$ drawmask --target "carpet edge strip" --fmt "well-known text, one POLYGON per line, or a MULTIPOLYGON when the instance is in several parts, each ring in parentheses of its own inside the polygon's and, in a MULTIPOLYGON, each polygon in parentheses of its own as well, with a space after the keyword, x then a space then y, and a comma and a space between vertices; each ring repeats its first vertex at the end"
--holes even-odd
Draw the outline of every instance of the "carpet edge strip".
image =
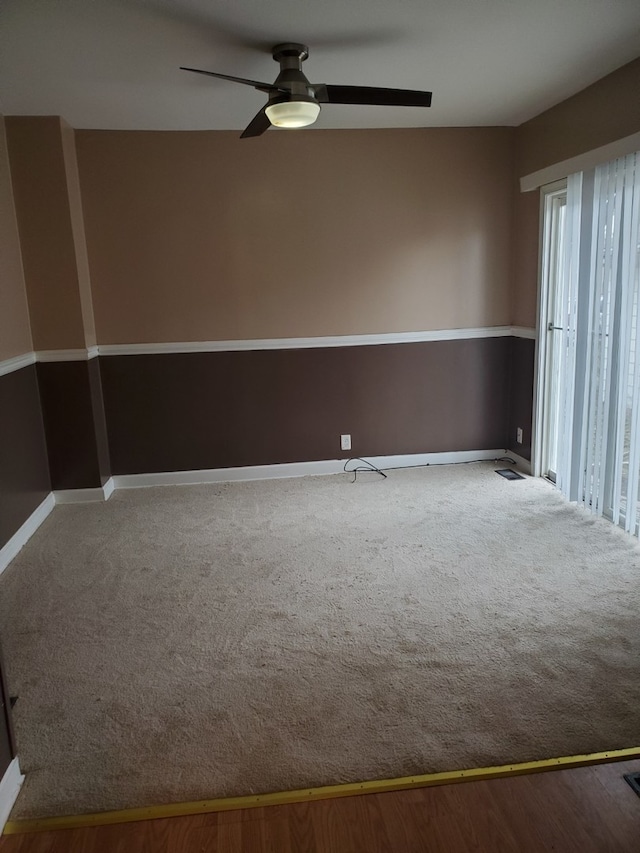
POLYGON ((262 794, 204 800, 84 814, 9 821, 5 825, 3 834, 8 835, 102 826, 141 821, 278 805, 282 805, 375 793, 382 793, 473 781, 477 781, 563 769, 568 769, 604 763, 640 758, 640 746, 630 748, 487 767, 342 784, 262 794))

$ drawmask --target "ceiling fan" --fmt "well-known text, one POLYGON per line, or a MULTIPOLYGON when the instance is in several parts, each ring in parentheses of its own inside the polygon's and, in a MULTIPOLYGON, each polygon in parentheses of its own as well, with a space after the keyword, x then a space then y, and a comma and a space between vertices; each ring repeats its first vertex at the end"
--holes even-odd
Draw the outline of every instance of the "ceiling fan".
POLYGON ((272 126, 287 128, 305 127, 316 122, 323 103, 430 107, 432 92, 360 86, 348 86, 310 83, 302 71, 302 62, 309 57, 308 46, 297 43, 281 43, 272 48, 273 59, 280 64, 280 71, 273 84, 192 68, 180 67, 184 70, 251 86, 257 90, 269 94, 268 102, 256 115, 241 135, 242 138, 259 136, 272 126))

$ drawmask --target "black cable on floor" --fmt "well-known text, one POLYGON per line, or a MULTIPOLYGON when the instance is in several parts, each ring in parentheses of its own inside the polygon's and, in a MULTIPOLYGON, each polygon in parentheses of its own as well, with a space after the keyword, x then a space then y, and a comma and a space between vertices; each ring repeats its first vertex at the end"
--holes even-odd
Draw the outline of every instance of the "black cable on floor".
POLYGON ((348 473, 354 473, 354 478, 352 483, 356 482, 358 472, 374 472, 379 474, 386 479, 387 475, 380 469, 367 460, 357 457, 352 457, 345 462, 344 471, 348 473), (368 467, 359 466, 350 469, 346 468, 348 464, 354 461, 358 461, 363 463, 368 467))
POLYGON ((512 458, 508 456, 503 456, 492 459, 482 459, 466 460, 463 462, 453 462, 425 463, 413 465, 401 466, 390 466, 384 469, 380 469, 372 463, 365 459, 360 457, 352 457, 346 460, 343 470, 347 473, 354 473, 354 478, 351 483, 356 483, 358 472, 374 472, 380 474, 384 479, 388 478, 384 471, 400 470, 404 469, 413 468, 433 467, 447 465, 473 464, 479 462, 503 462, 515 465, 516 461, 512 458), (368 467, 359 466, 352 468, 347 468, 350 462, 361 462, 368 467))

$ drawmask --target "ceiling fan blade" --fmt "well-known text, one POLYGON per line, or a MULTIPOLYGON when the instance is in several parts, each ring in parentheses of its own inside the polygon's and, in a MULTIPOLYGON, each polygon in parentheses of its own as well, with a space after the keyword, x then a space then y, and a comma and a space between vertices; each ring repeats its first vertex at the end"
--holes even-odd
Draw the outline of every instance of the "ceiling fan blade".
POLYGON ((432 93, 423 91, 359 86, 319 85, 314 84, 315 98, 322 103, 404 106, 431 107, 432 93))
POLYGON ((257 90, 269 93, 275 91, 288 91, 272 84, 265 83, 244 78, 237 77, 214 72, 181 66, 179 70, 184 70, 204 75, 252 86, 257 90))
POLYGON ((265 105, 255 116, 247 127, 242 133, 240 138, 255 137, 261 135, 272 126, 265 112, 266 108, 265 105))

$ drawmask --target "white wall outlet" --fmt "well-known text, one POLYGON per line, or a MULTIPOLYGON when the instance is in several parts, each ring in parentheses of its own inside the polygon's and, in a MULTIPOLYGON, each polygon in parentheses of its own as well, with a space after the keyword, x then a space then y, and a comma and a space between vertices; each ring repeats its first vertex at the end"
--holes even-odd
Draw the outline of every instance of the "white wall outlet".
POLYGON ((516 440, 518 444, 522 444, 523 442, 523 432, 522 428, 518 427, 517 430, 516 436, 516 440))
POLYGON ((340 436, 341 444, 341 450, 351 450, 351 434, 343 434, 340 436))

